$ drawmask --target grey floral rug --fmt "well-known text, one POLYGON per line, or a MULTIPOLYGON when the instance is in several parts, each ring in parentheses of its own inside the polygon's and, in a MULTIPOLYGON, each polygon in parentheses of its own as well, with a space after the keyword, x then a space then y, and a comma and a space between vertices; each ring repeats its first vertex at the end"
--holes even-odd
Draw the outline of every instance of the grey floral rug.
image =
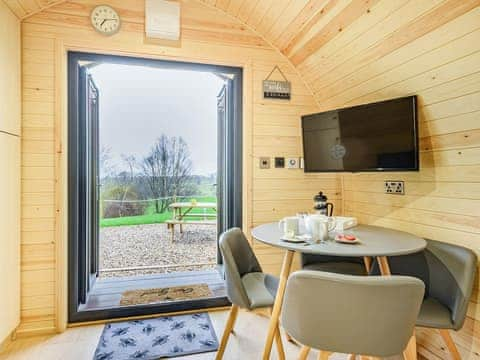
POLYGON ((216 351, 218 347, 218 341, 208 313, 197 313, 184 315, 170 316, 116 323, 109 323, 105 327, 94 355, 94 360, 128 360, 135 359, 150 360, 168 358, 206 352, 216 351))

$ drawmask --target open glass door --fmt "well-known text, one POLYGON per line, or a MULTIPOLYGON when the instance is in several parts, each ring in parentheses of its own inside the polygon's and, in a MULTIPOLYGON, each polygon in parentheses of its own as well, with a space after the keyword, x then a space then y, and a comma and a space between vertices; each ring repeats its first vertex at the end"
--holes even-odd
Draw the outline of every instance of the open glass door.
POLYGON ((96 154, 98 146, 98 114, 99 94, 94 82, 88 73, 88 66, 77 66, 78 87, 78 122, 76 142, 84 151, 69 155, 76 158, 77 163, 83 164, 81 174, 82 181, 78 184, 79 190, 76 198, 70 199, 78 204, 78 211, 85 215, 77 217, 76 226, 78 230, 78 241, 76 250, 78 254, 78 294, 80 303, 85 303, 88 293, 93 287, 98 275, 98 182, 98 163, 96 154))
POLYGON ((75 322, 224 306, 228 304, 223 278, 217 269, 222 260, 218 250, 218 235, 229 228, 242 225, 242 96, 242 70, 235 68, 71 52, 69 59, 69 322, 75 322), (204 134, 194 128, 204 116, 193 110, 182 118, 179 114, 171 121, 164 121, 165 114, 159 111, 166 105, 182 114, 188 102, 193 109, 196 103, 209 104, 208 122, 213 122, 213 130, 204 134), (188 161, 205 165, 205 159, 198 156, 201 151, 214 159, 209 172, 188 172, 188 161), (119 149, 111 161, 120 169, 105 172, 104 144, 119 149), (202 241, 212 250, 211 263, 200 262, 193 253, 183 254, 180 249, 195 249, 206 254, 202 241), (165 100, 176 96, 177 108, 165 100), (183 168, 177 167, 180 161, 186 162, 183 168), (115 262, 112 256, 120 256, 120 262, 115 262), (213 84, 208 92, 205 87, 207 83, 213 84), (174 292, 181 295, 175 298, 169 295, 174 292), (134 263, 139 258, 147 263, 134 263), (190 147, 193 155, 187 159, 190 147), (181 81, 188 89, 181 89, 181 81), (166 255, 150 256, 159 252, 166 255), (152 121, 147 121, 153 113, 152 121))

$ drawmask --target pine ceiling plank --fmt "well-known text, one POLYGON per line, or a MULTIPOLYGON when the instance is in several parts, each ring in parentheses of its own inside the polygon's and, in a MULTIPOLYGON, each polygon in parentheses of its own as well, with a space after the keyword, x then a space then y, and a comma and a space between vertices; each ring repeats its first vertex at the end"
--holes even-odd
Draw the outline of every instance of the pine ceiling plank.
POLYGON ((258 1, 256 6, 251 15, 248 21, 249 25, 256 30, 259 24, 262 20, 267 12, 270 8, 275 2, 277 0, 260 0, 262 1, 258 1))
POLYGON ((261 34, 266 34, 271 27, 282 13, 289 3, 289 0, 276 0, 272 5, 269 10, 265 14, 262 20, 259 24, 256 30, 261 34))
POLYGON ((356 56, 360 53, 384 38, 407 22, 430 10, 444 0, 431 0, 427 2, 423 0, 405 0, 397 1, 383 0, 372 8, 368 16, 364 16, 354 23, 348 29, 337 36, 334 41, 329 42, 311 56, 298 67, 300 71, 308 73, 311 84, 341 64, 348 61, 356 56))
POLYGON ((21 4, 28 14, 36 12, 41 9, 40 5, 35 1, 37 0, 21 0, 21 4))
POLYGON ((331 2, 336 2, 336 0, 329 1, 327 0, 309 0, 308 2, 292 21, 286 26, 273 42, 274 44, 278 46, 281 50, 285 48, 296 35, 302 31, 304 27, 308 24, 311 19, 316 17, 317 13, 322 12, 321 16, 325 11, 325 7, 331 2))
POLYGON ((226 11, 230 3, 230 0, 216 0, 215 6, 220 9, 224 11, 226 11))
POLYGON ((15 15, 19 18, 23 18, 27 13, 25 10, 17 0, 3 0, 4 2, 15 15))
MULTIPOLYGON (((350 63, 345 62, 341 66, 343 70, 338 67, 335 70, 336 75, 335 79, 327 79, 328 75, 323 77, 319 85, 313 84, 313 87, 316 92, 327 87, 339 81, 338 76, 340 72, 348 76, 357 72, 361 68, 379 59, 383 58, 389 54, 411 43, 415 45, 415 40, 419 39, 457 18, 467 13, 476 8, 480 5, 480 0, 447 0, 432 9, 417 17, 405 23, 387 36, 364 52, 355 56, 355 67, 350 63)), ((464 22, 459 25, 459 29, 466 29, 464 22)), ((443 35, 439 40, 445 39, 443 35)), ((343 74, 342 79, 346 77, 343 74)))
POLYGON ((265 34, 265 37, 272 40, 272 42, 278 37, 286 26, 294 20, 296 16, 300 13, 309 0, 295 0, 291 1, 281 15, 270 29, 268 33, 265 34))
POLYGON ((294 65, 298 65, 324 45, 335 37, 338 33, 342 31, 361 16, 368 13, 371 6, 380 0, 363 0, 361 1, 353 1, 344 9, 321 30, 318 32, 310 39, 306 43, 303 47, 293 54, 291 60, 294 65))
POLYGON ((257 0, 246 0, 242 5, 239 10, 237 17, 242 21, 248 24, 248 20, 250 16, 257 4, 257 0))
POLYGON ((289 57, 302 47, 310 39, 321 30, 352 2, 352 0, 330 0, 325 6, 322 11, 318 12, 307 24, 301 32, 295 36, 295 37, 285 49, 283 53, 289 57))
POLYGON ((235 17, 237 17, 239 11, 241 7, 245 0, 231 0, 227 9, 227 12, 231 15, 235 17))

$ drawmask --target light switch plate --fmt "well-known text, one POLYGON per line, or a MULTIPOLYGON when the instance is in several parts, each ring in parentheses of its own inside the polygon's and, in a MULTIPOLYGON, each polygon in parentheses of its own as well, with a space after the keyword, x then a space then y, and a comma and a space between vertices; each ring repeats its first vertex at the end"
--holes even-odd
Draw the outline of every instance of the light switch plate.
POLYGON ((297 169, 300 167, 300 163, 299 158, 298 158, 292 157, 294 158, 286 158, 285 164, 286 162, 286 168, 293 169, 297 169))
POLYGON ((285 166, 285 158, 283 157, 275 157, 274 159, 275 163, 274 163, 275 168, 284 168, 285 166))
POLYGON ((270 158, 268 157, 260 157, 259 162, 259 168, 262 169, 269 169, 270 167, 270 158))

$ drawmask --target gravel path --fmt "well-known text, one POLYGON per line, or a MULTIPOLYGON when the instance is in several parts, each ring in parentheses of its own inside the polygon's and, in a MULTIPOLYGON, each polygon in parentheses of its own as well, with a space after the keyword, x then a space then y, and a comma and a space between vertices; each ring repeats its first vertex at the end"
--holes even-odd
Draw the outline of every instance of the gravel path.
POLYGON ((179 233, 178 225, 176 228, 175 241, 171 243, 171 234, 166 224, 151 224, 149 225, 123 226, 102 228, 100 232, 100 277, 120 277, 183 271, 188 271, 212 269, 216 265, 198 266, 176 266, 184 264, 216 263, 217 250, 216 237, 216 228, 208 225, 185 225, 183 235, 179 233), (153 265, 173 265, 171 267, 148 270, 141 270, 106 272, 102 272, 102 269, 148 266, 153 265))

